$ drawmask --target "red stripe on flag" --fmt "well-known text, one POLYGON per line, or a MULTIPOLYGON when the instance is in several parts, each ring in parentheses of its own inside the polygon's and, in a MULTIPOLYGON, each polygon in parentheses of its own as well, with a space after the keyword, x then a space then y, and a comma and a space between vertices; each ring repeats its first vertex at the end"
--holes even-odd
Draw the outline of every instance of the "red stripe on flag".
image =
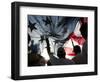
POLYGON ((75 41, 80 45, 84 45, 82 44, 86 41, 85 40, 82 36, 76 36, 73 32, 70 36, 71 39, 75 41))

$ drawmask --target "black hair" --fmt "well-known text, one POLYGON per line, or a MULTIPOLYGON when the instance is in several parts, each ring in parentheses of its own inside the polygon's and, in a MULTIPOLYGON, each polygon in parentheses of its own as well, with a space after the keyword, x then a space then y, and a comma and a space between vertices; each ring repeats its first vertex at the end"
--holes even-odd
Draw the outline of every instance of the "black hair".
POLYGON ((63 47, 59 47, 57 52, 57 56, 60 58, 65 58, 66 53, 65 52, 65 51, 63 47))
POLYGON ((44 57, 40 56, 42 55, 36 54, 31 54, 33 53, 29 54, 28 55, 28 66, 44 66, 45 65, 45 61, 44 57))
POLYGON ((74 50, 72 50, 76 53, 75 54, 81 53, 81 51, 80 46, 76 45, 75 47, 74 45, 74 50))

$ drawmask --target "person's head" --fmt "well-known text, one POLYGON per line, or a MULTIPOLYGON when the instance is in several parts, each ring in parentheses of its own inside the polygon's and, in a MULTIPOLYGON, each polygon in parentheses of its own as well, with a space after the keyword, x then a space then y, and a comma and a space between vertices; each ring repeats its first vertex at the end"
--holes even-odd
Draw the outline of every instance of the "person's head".
POLYGON ((75 53, 76 54, 82 53, 81 52, 80 46, 76 45, 75 47, 74 45, 74 50, 73 50, 75 53))
POLYGON ((37 54, 31 54, 33 53, 29 54, 28 55, 28 66, 44 66, 45 64, 45 60, 41 55, 37 54))
POLYGON ((59 47, 57 52, 57 56, 60 58, 65 58, 66 53, 65 52, 65 51, 63 47, 59 47))
POLYGON ((41 66, 44 66, 46 62, 47 61, 43 58, 45 57, 42 57, 40 54, 39 57, 40 59, 38 63, 40 67, 41 66))
POLYGON ((82 24, 82 25, 80 29, 80 31, 84 39, 87 39, 87 31, 88 27, 87 29, 87 23, 86 23, 82 24))

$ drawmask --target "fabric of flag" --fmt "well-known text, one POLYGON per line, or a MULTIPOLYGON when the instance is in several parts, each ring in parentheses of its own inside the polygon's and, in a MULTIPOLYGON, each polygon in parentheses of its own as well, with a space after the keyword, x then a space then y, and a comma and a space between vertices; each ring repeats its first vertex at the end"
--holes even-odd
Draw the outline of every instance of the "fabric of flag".
MULTIPOLYGON (((74 31, 76 25, 80 18, 78 17, 70 17, 56 16, 42 16, 32 15, 28 15, 28 25, 30 28, 32 32, 33 29, 37 30, 35 31, 42 36, 42 35, 45 36, 43 35, 51 37, 56 40, 62 40, 66 39, 69 35, 71 33, 74 31)), ((35 36, 34 34, 33 36, 35 36)))
MULTIPOLYGON (((52 48, 51 50, 53 51, 54 50, 55 55, 57 51, 57 49, 61 46, 62 46, 68 41, 70 40, 68 39, 71 39, 79 43, 79 45, 83 43, 82 42, 83 38, 79 38, 79 39, 78 41, 78 37, 71 33, 75 32, 74 31, 78 22, 80 21, 80 17, 72 17, 56 16, 46 16, 32 15, 28 15, 28 26, 30 30, 28 31, 30 36, 31 36, 31 40, 34 40, 34 45, 31 46, 35 47, 38 49, 38 47, 41 47, 40 50, 43 50, 40 52, 43 52, 42 55, 43 57, 43 54, 46 51, 46 54, 47 52, 45 49, 45 47, 43 48, 44 47, 38 46, 37 47, 35 46, 38 45, 40 42, 42 46, 46 45, 42 42, 44 40, 42 39, 43 40, 36 39, 42 37, 47 38, 45 37, 49 38, 50 42, 49 40, 50 44, 50 48, 51 46, 52 48), (53 44, 53 45, 51 44, 52 42, 53 44)), ((70 60, 70 57, 74 57, 75 55, 74 51, 73 53, 73 48, 68 46, 63 48, 65 49, 67 55, 65 56, 70 56, 69 58, 70 60)), ((46 57, 47 59, 49 58, 47 57, 46 57)), ((70 43, 71 45, 71 42, 70 43)))

